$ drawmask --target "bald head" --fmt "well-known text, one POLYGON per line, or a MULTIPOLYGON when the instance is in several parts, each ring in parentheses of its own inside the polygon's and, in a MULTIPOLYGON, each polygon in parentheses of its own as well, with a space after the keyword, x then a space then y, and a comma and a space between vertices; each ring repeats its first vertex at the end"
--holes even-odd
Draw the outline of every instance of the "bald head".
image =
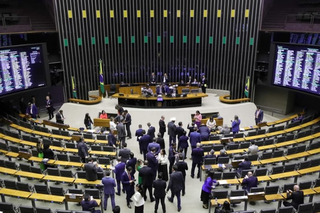
POLYGON ((293 190, 295 191, 299 191, 300 189, 299 185, 294 185, 293 190))
POLYGON ((197 143, 196 146, 198 148, 200 148, 201 144, 199 143, 197 143))
POLYGON ((248 172, 247 176, 250 177, 253 175, 252 172, 248 172))

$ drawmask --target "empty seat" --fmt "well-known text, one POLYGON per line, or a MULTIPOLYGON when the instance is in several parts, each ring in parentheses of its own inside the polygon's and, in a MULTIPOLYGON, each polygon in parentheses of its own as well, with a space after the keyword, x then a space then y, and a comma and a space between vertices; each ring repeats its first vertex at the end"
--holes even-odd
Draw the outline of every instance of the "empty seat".
POLYGON ((277 127, 270 127, 268 130, 269 133, 276 132, 277 131, 277 127))
POLYGON ((277 131, 279 131, 284 130, 285 126, 277 126, 277 131))
POLYGON ((235 134, 234 138, 243 138, 244 137, 244 133, 239 133, 235 134))
POLYGON ((59 135, 61 135, 60 130, 54 129, 52 129, 52 134, 59 135))
POLYGON ((39 142, 39 138, 35 137, 31 137, 33 136, 30 137, 32 143, 33 142, 38 143, 39 142))
POLYGON ((31 166, 30 167, 30 172, 40 174, 42 174, 42 172, 40 168, 41 167, 31 166))
POLYGON ((41 132, 48 133, 50 132, 48 128, 44 127, 41 127, 41 132))
POLYGON ((70 136, 69 132, 67 131, 66 131, 61 130, 60 132, 62 136, 68 136, 66 137, 70 136))
POLYGON ((221 172, 214 172, 213 179, 217 180, 221 180, 222 174, 221 172))
POLYGON ((230 203, 235 204, 241 203, 239 202, 232 201, 232 197, 237 197, 246 195, 245 194, 245 190, 232 190, 230 191, 230 195, 229 197, 230 203))
POLYGON ((44 194, 49 194, 49 193, 48 189, 46 185, 35 184, 34 187, 34 188, 37 193, 44 194))
POLYGON ((240 143, 239 148, 240 149, 245 149, 249 148, 249 147, 251 143, 249 142, 242 142, 244 143, 240 143))
POLYGON ((301 162, 299 165, 299 170, 306 169, 310 167, 310 165, 311 161, 304 161, 306 162, 301 162))
POLYGON ((278 213, 293 213, 294 209, 292 206, 287 206, 289 207, 280 207, 278 211, 278 213))
POLYGON ((60 176, 59 169, 57 168, 49 168, 51 167, 47 168, 47 174, 49 175, 56 176, 60 176))
POLYGON ((114 152, 114 148, 111 146, 103 146, 103 151, 108 152, 114 152))
POLYGON ((248 161, 257 161, 257 160, 259 156, 257 155, 249 155, 246 157, 250 160, 248 161))
POLYGON ((205 158, 204 161, 204 165, 211 165, 216 164, 216 158, 205 158))
POLYGON ((3 182, 5 186, 5 188, 12 189, 16 190, 17 189, 16 182, 11 180, 4 180, 3 182))
POLYGON ((308 181, 304 182, 300 182, 299 185, 300 190, 309 189, 310 189, 313 183, 312 181, 308 181))
POLYGON ((314 183, 314 187, 320 187, 320 178, 319 178, 315 180, 314 183))
POLYGON ((271 159, 273 154, 273 152, 267 152, 262 154, 260 159, 264 160, 269 159, 271 159))
POLYGON ((266 133, 266 130, 265 129, 261 129, 257 131, 257 135, 261 135, 266 133))
POLYGON ((77 178, 82 179, 86 179, 86 172, 80 171, 78 171, 77 174, 77 178))
POLYGON ((218 135, 210 135, 209 138, 210 141, 213 141, 220 140, 220 136, 218 135))
POLYGON ((64 146, 62 144, 61 141, 53 140, 52 143, 53 146, 62 147, 64 146))
POLYGON ((310 165, 310 167, 319 166, 320 164, 320 158, 318 159, 312 159, 310 165))
POLYGON ((300 204, 298 207, 298 212, 301 213, 308 213, 312 212, 313 207, 313 203, 306 203, 304 204, 300 204))
POLYGON ((225 148, 224 147, 223 145, 214 145, 213 148, 214 151, 219 151, 225 148))
POLYGON ((38 151, 34 149, 32 149, 31 152, 33 157, 38 157, 38 151))
POLYGON ((223 175, 222 179, 234 179, 236 176, 236 172, 223 172, 222 177, 223 175))
POLYGON ((202 148, 205 153, 207 152, 211 152, 209 151, 213 150, 213 146, 211 145, 207 146, 203 146, 202 148))
POLYGON ((305 131, 305 136, 310 136, 311 135, 313 130, 310 129, 305 131))
POLYGON ((92 145, 91 148, 92 151, 101 151, 101 146, 97 145, 92 145))
POLYGON ((215 200, 216 198, 219 199, 223 199, 228 197, 228 191, 222 190, 216 190, 212 191, 212 196, 215 200))
POLYGON ((250 188, 250 193, 264 192, 265 188, 263 187, 254 187, 250 188))
POLYGON ((257 177, 260 176, 266 176, 268 172, 268 169, 266 168, 258 168, 260 169, 256 169, 254 173, 256 177, 257 175, 257 177))
POLYGON ((83 134, 83 138, 86 139, 94 139, 92 134, 83 134))
POLYGON ((97 189, 85 189, 85 194, 89 194, 91 196, 95 199, 100 199, 100 191, 97 189))
POLYGON ((277 194, 279 190, 279 186, 266 186, 265 189, 265 194, 268 195, 273 194, 277 194))
POLYGON ((320 146, 320 141, 316 141, 318 142, 313 142, 309 145, 308 150, 318 149, 320 146))
POLYGON ((275 151, 273 154, 273 158, 282 157, 284 155, 284 151, 282 150, 277 150, 279 151, 275 151))
POLYGON ((11 169, 16 169, 16 165, 15 162, 5 160, 4 163, 5 167, 11 169))
POLYGON ((81 162, 81 160, 79 156, 71 155, 69 156, 70 162, 81 162))
POLYGON ((20 205, 19 208, 20 213, 34 213, 34 208, 31 206, 20 205))
POLYGON ((8 151, 9 150, 7 144, 2 142, 0 142, 0 150, 8 151))
POLYGON ((284 172, 290 172, 295 170, 296 166, 296 164, 285 164, 284 169, 283 173, 284 172))
POLYGON ((256 145, 259 147, 259 146, 263 146, 264 144, 264 140, 258 140, 260 141, 256 141, 255 144, 256 145))
POLYGON ((74 176, 71 170, 64 169, 60 169, 60 175, 63 177, 74 177, 74 176))
POLYGON ((297 147, 293 147, 288 149, 286 154, 288 155, 295 154, 297 151, 297 147))
POLYGON ((41 208, 37 207, 36 210, 37 213, 52 213, 50 209, 48 208, 41 208))
POLYGON ((277 137, 277 143, 280 143, 285 141, 285 137, 283 136, 279 136, 281 137, 277 137))
POLYGON ((297 138, 301 138, 305 137, 305 132, 299 132, 296 137, 297 138))
POLYGON ((97 140, 107 140, 107 139, 106 135, 97 135, 97 140))
POLYGON ((218 162, 216 163, 221 164, 228 164, 229 162, 229 157, 219 157, 218 160, 218 162))
POLYGON ((257 131, 252 131, 248 132, 247 136, 250 137, 248 136, 253 136, 257 135, 257 131))
POLYGON ((82 189, 68 189, 68 193, 73 194, 83 194, 83 193, 82 189))
POLYGON ((320 212, 320 201, 316 201, 318 202, 314 202, 313 208, 313 212, 316 213, 316 212, 320 212))
POLYGON ((31 188, 28 183, 18 182, 16 184, 18 190, 23 191, 30 192, 31 190, 31 188))
POLYGON ((73 143, 65 143, 66 148, 71 148, 72 149, 76 148, 76 145, 73 143))
POLYGON ((104 165, 110 165, 111 161, 110 163, 110 158, 107 158, 102 157, 98 158, 98 160, 99 164, 104 165))
POLYGON ((294 140, 294 135, 292 134, 288 135, 286 135, 286 141, 289 141, 294 140))
POLYGON ((52 195, 63 196, 64 196, 64 192, 65 193, 62 187, 58 187, 50 186, 50 191, 52 195))
POLYGON ((3 159, 0 159, 0 167, 5 167, 5 164, 3 159))
POLYGON ((312 130, 313 135, 314 134, 320 132, 320 126, 318 126, 316 127, 312 130))
POLYGON ((16 212, 15 209, 15 208, 12 203, 2 202, 0 202, 0 210, 4 212, 2 213, 12 213, 16 212))
POLYGON ((57 159, 60 161, 69 161, 68 156, 67 154, 57 154, 57 159))
POLYGON ((19 153, 19 147, 18 146, 10 145, 9 148, 11 152, 19 153))
POLYGON ((272 172, 270 173, 274 174, 277 174, 282 173, 284 168, 282 167, 284 166, 276 166, 272 167, 272 172))
POLYGON ((276 213, 277 210, 275 209, 261 209, 260 213, 276 213))
POLYGON ((21 171, 30 172, 30 165, 28 164, 21 163, 20 162, 19 167, 21 171))
POLYGON ((306 145, 300 145, 296 147, 298 148, 297 149, 296 153, 299 153, 307 151, 306 150, 306 145))

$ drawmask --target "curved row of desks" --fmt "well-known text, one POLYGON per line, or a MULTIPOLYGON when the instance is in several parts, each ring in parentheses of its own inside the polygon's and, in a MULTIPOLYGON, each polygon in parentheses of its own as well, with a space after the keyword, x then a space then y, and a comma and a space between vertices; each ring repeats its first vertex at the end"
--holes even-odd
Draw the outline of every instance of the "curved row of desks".
POLYGON ((246 98, 234 99, 230 99, 230 95, 222 95, 224 96, 219 96, 219 98, 220 102, 230 104, 234 104, 239 103, 246 102, 250 101, 250 98, 246 98))
POLYGON ((101 102, 102 98, 101 96, 90 95, 89 97, 94 99, 92 100, 86 100, 80 99, 70 98, 69 100, 70 102, 74 102, 76 103, 89 105, 93 104, 97 104, 101 102))

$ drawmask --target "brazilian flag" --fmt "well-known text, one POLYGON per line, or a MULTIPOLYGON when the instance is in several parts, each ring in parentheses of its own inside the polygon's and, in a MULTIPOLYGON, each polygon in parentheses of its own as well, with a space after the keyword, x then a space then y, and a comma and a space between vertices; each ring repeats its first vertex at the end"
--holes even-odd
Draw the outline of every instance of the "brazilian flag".
POLYGON ((74 80, 74 76, 72 76, 72 86, 73 96, 76 100, 77 98, 77 92, 75 86, 74 80))
POLYGON ((102 61, 100 58, 99 62, 100 66, 100 75, 99 73, 100 81, 100 89, 103 96, 105 92, 104 84, 104 80, 102 68, 102 61))
POLYGON ((247 76, 246 81, 244 93, 247 98, 249 95, 250 80, 250 76, 247 76))

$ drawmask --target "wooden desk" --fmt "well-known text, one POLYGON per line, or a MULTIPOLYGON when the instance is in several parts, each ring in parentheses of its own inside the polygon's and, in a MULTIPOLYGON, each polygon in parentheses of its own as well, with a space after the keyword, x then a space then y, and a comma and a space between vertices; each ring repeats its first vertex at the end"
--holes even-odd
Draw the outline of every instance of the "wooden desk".
POLYGON ((117 153, 116 152, 112 152, 100 151, 89 151, 89 154, 102 155, 111 156, 115 157, 117 153))
POLYGON ((204 145, 217 144, 221 144, 220 140, 216 140, 214 141, 201 141, 201 144, 204 145))
POLYGON ((289 155, 286 156, 287 160, 291 160, 299 158, 303 158, 304 157, 309 156, 309 153, 305 151, 305 152, 298 153, 289 155))
POLYGON ((106 119, 94 118, 94 126, 105 127, 110 127, 110 119, 106 119))
POLYGON ((17 171, 18 170, 6 168, 4 167, 0 167, 0 173, 12 175, 14 175, 17 171))
POLYGON ((36 200, 52 202, 59 203, 63 203, 63 202, 65 199, 65 197, 63 196, 50 195, 46 194, 33 193, 29 198, 30 199, 36 201, 36 200))
POLYGON ((33 129, 31 133, 37 135, 43 136, 46 137, 50 137, 51 135, 51 133, 47 133, 39 131, 34 130, 33 129))
POLYGON ((75 179, 75 178, 68 177, 54 176, 50 175, 46 175, 43 179, 43 180, 55 182, 70 183, 74 183, 75 179))
MULTIPOLYGON (((141 94, 141 87, 140 85, 138 86, 133 86, 123 87, 119 87, 119 93, 126 94, 131 94, 131 90, 133 93, 134 94, 141 94)), ((155 93, 155 89, 153 92, 155 93)))
POLYGON ((62 161, 57 160, 57 161, 54 162, 54 165, 60 166, 60 165, 64 166, 79 167, 79 168, 83 167, 83 163, 78 162, 62 161))
POLYGON ((276 180, 285 178, 289 178, 298 176, 300 174, 296 171, 291 171, 293 172, 287 172, 278 174, 270 175, 269 176, 272 180, 276 180))
POLYGON ((77 178, 76 180, 75 178, 74 184, 87 185, 97 185, 101 184, 101 180, 91 181, 89 181, 85 179, 81 179, 77 178))
POLYGON ((248 198, 248 200, 249 202, 254 201, 265 200, 265 192, 257 192, 255 193, 249 193, 247 194, 248 198))
POLYGON ((267 136, 265 134, 261 134, 261 135, 250 136, 246 137, 245 138, 246 141, 255 140, 264 138, 267 136))
POLYGON ((26 178, 39 179, 39 180, 43 179, 44 175, 45 176, 44 174, 40 174, 28 172, 21 171, 17 171, 14 175, 15 176, 19 176, 18 178, 22 177, 26 178))
POLYGON ((108 144, 108 141, 106 140, 95 140, 95 144, 108 144))
POLYGON ((303 175, 312 173, 319 172, 320 170, 320 166, 314 166, 316 167, 305 168, 307 169, 303 169, 296 171, 301 175, 303 175))
POLYGON ((225 199, 217 199, 217 203, 215 199, 211 199, 210 204, 211 202, 211 206, 215 207, 220 204, 222 205, 225 201, 229 202, 230 204, 230 200, 227 198, 223 198, 225 199))
POLYGON ((260 162, 262 165, 265 164, 277 163, 278 162, 285 161, 286 159, 286 158, 282 156, 283 157, 272 158, 270 159, 260 160, 260 162))
POLYGON ((266 137, 271 137, 283 134, 287 133, 283 130, 274 132, 270 133, 266 133, 266 135, 265 133, 266 137))
POLYGON ((58 123, 51 121, 47 120, 43 120, 43 122, 42 122, 44 126, 46 125, 59 128, 60 129, 68 129, 70 126, 68 124, 64 124, 58 123))
POLYGON ((16 190, 5 188, 1 188, 0 190, 0 194, 3 195, 4 195, 20 198, 24 198, 26 199, 30 197, 31 196, 31 192, 28 192, 16 190))

